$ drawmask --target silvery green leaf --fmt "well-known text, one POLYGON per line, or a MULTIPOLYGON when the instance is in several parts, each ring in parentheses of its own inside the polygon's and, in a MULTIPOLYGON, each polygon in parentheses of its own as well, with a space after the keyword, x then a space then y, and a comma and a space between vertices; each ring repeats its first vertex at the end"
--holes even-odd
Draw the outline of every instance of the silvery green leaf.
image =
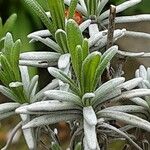
POLYGON ((101 53, 97 51, 90 53, 85 59, 82 64, 81 73, 81 80, 79 80, 83 83, 81 84, 82 86, 82 91, 84 91, 84 93, 90 92, 94 90, 92 89, 94 89, 97 82, 94 82, 97 75, 98 76, 99 76, 97 70, 99 68, 101 61, 101 53))
MULTIPOLYGON (((121 29, 123 30, 118 29, 117 28, 114 32, 113 40, 114 42, 119 38, 125 35, 126 29, 121 29)), ((104 47, 107 43, 107 35, 104 35, 106 36, 102 36, 104 37, 98 41, 96 45, 98 45, 98 48, 100 48, 104 47)))
POLYGON ((89 52, 89 43, 87 38, 84 38, 83 42, 82 43, 82 61, 88 56, 89 52))
POLYGON ((94 93, 85 93, 82 98, 82 102, 86 107, 86 105, 90 105, 91 103, 91 99, 96 96, 95 95, 94 93), (88 102, 87 103, 87 101, 88 101, 88 102))
POLYGON ((25 125, 24 124, 23 129, 34 127, 36 127, 46 125, 57 123, 61 121, 72 121, 80 118, 82 116, 78 114, 70 114, 66 113, 68 114, 60 114, 62 115, 58 114, 55 114, 45 115, 35 118, 29 122, 25 125))
POLYGON ((141 106, 133 105, 126 105, 124 106, 113 106, 105 108, 105 110, 114 111, 126 112, 131 113, 142 113, 146 112, 146 108, 145 108, 141 106))
POLYGON ((99 33, 99 31, 98 24, 96 23, 92 24, 90 24, 88 30, 89 28, 89 33, 90 37, 94 37, 95 35, 95 34, 99 33))
POLYGON ((32 37, 34 40, 42 42, 42 43, 56 51, 56 52, 61 53, 62 53, 62 50, 58 44, 51 39, 47 37, 48 38, 42 38, 38 36, 32 36, 32 37))
POLYGON ((28 114, 29 112, 27 110, 28 104, 25 104, 19 107, 15 110, 15 113, 20 114, 28 114))
POLYGON ((58 67, 59 69, 63 69, 67 67, 70 62, 70 54, 68 53, 66 54, 64 54, 59 57, 58 63, 58 67))
POLYGON ((122 56, 129 57, 143 57, 145 53, 143 52, 136 52, 138 53, 124 51, 120 50, 119 49, 117 53, 122 56))
POLYGON ((64 14, 65 10, 65 6, 64 1, 60 0, 54 1, 56 0, 47 0, 47 3, 49 7, 48 6, 51 16, 52 23, 54 27, 54 29, 55 33, 57 29, 61 29, 65 30, 65 12, 64 14))
POLYGON ((49 28, 49 30, 53 35, 54 31, 54 30, 52 22, 48 17, 43 9, 38 3, 36 0, 24 0, 27 5, 34 11, 44 24, 47 28, 48 30, 49 28))
POLYGON ((34 39, 34 36, 46 37, 51 36, 51 34, 49 30, 39 30, 41 31, 36 31, 29 34, 27 37, 32 39, 33 37, 34 39))
POLYGON ((4 113, 8 112, 13 111, 21 105, 19 103, 9 102, 8 103, 4 103, 0 104, 0 114, 3 113, 4 113))
POLYGON ((106 35, 107 31, 108 30, 103 30, 105 31, 101 31, 96 34, 92 37, 89 38, 89 46, 92 47, 94 45, 101 39, 106 35))
POLYGON ((3 53, 6 57, 9 62, 11 58, 10 57, 11 50, 14 44, 13 38, 11 33, 8 32, 5 37, 4 45, 4 49, 3 53))
POLYGON ((49 101, 44 101, 38 102, 31 104, 26 108, 28 111, 33 111, 31 112, 38 111, 47 111, 51 112, 55 111, 68 110, 82 110, 82 109, 81 107, 71 103, 66 102, 52 101, 51 101, 47 100, 49 101))
POLYGON ((87 144, 90 150, 96 150, 97 144, 96 129, 95 125, 90 125, 90 124, 85 121, 87 120, 84 120, 84 137, 87 142, 87 144))
POLYGON ((95 15, 96 17, 97 13, 98 0, 94 1, 87 0, 86 2, 85 0, 85 2, 87 9, 88 12, 88 16, 94 16, 95 15))
POLYGON ((19 63, 19 65, 24 66, 38 67, 43 68, 47 68, 48 67, 57 65, 57 61, 45 62, 45 61, 31 60, 20 60, 19 63))
POLYGON ((107 94, 112 91, 116 89, 118 85, 119 85, 125 81, 125 78, 121 77, 117 78, 115 78, 110 80, 103 84, 94 92, 95 96, 92 100, 93 102, 94 103, 99 100, 102 100, 100 99, 106 96, 106 94, 107 94))
POLYGON ((136 78, 140 77, 139 73, 139 69, 138 68, 135 72, 135 76, 136 78))
POLYGON ((81 80, 82 82, 81 75, 82 63, 83 57, 83 53, 84 53, 82 48, 81 45, 77 45, 75 50, 76 52, 74 58, 75 58, 75 62, 76 70, 75 71, 77 79, 80 85, 81 88, 81 80))
POLYGON ((84 150, 90 150, 88 146, 88 143, 85 137, 83 139, 83 144, 84 150))
POLYGON ((15 112, 13 111, 8 111, 10 112, 1 113, 0 116, 0 120, 7 118, 13 115, 15 115, 15 112))
POLYGON ((82 45, 83 40, 83 36, 80 30, 78 25, 73 19, 69 19, 67 22, 66 26, 67 40, 68 42, 69 52, 71 55, 71 59, 73 68, 76 75, 77 75, 76 61, 76 57, 74 56, 78 55, 76 53, 76 49, 77 45, 82 45))
POLYGON ((140 84, 138 83, 141 83, 143 79, 140 77, 139 78, 135 78, 125 82, 118 86, 119 88, 127 90, 130 90, 134 88, 140 84))
POLYGON ((92 107, 93 106, 87 106, 89 107, 84 107, 83 110, 83 116, 86 122, 89 126, 95 126, 97 123, 97 118, 95 113, 92 107))
POLYGON ((150 83, 150 67, 148 67, 147 70, 147 79, 150 83))
POLYGON ((87 11, 86 5, 84 0, 79 0, 80 3, 83 8, 87 11))
POLYGON ((99 80, 99 77, 101 77, 104 71, 108 66, 110 62, 117 52, 118 48, 118 46, 113 46, 109 48, 102 56, 101 61, 99 65, 96 70, 96 74, 93 82, 96 88, 96 86, 99 80))
POLYGON ((146 68, 142 65, 140 65, 139 69, 139 73, 140 77, 141 77, 146 80, 147 80, 147 73, 146 68))
POLYGON ((28 93, 29 83, 30 85, 30 79, 27 66, 19 66, 20 69, 22 82, 25 92, 28 93))
MULTIPOLYGON (((125 34, 126 37, 130 36, 131 37, 138 38, 142 38, 145 39, 143 38, 150 40, 150 35, 148 33, 140 32, 130 31, 126 31, 125 34)), ((149 54, 149 53, 148 52, 148 54, 149 54)), ((147 57, 148 57, 148 56, 147 55, 147 57)))
POLYGON ((79 93, 79 89, 78 88, 72 79, 67 76, 64 72, 58 69, 53 67, 49 67, 48 70, 51 75, 60 80, 64 82, 64 83, 68 83, 73 91, 77 92, 78 93, 79 93))
POLYGON ((141 150, 143 149, 139 147, 128 135, 115 127, 106 123, 103 123, 98 126, 100 127, 107 128, 111 130, 116 132, 118 134, 125 138, 132 144, 133 144, 133 146, 139 150, 141 150))
POLYGON ((146 86, 149 90, 150 88, 150 84, 148 80, 143 80, 143 82, 146 86))
POLYGON ((148 109, 149 109, 149 106, 145 100, 139 97, 135 97, 135 98, 128 99, 130 100, 136 104, 148 109))
POLYGON ((128 99, 136 97, 149 96, 150 94, 150 89, 134 89, 136 90, 125 91, 127 92, 122 92, 122 94, 121 95, 117 97, 112 99, 111 101, 115 102, 128 99))
POLYGON ((8 88, 4 86, 0 85, 0 92, 7 97, 14 101, 17 101, 17 99, 15 95, 12 90, 11 90, 8 88))
POLYGON ((30 94, 30 101, 31 103, 36 93, 38 86, 38 81, 36 81, 34 85, 30 94))
POLYGON ((88 28, 92 21, 90 20, 92 19, 87 19, 89 20, 86 20, 79 25, 79 27, 82 33, 86 28, 88 28))
MULTIPOLYGON (((141 0, 130 0, 132 1, 127 1, 117 6, 116 7, 116 13, 122 12, 122 11, 126 10, 126 9, 131 7, 141 2, 141 0)), ((102 20, 108 17, 110 12, 110 10, 108 10, 104 12, 100 15, 99 19, 102 20)))
MULTIPOLYGON (((79 4, 77 4, 77 9, 76 7, 77 11, 78 11, 82 13, 82 14, 86 16, 87 14, 87 12, 84 7, 83 7, 79 4)), ((69 6, 70 6, 71 0, 64 0, 64 3, 69 6)))
POLYGON ((99 119, 100 118, 109 118, 118 120, 131 125, 135 126, 139 128, 141 128, 149 132, 150 132, 150 123, 147 121, 136 116, 122 112, 116 111, 101 110, 101 112, 100 110, 97 114, 99 119))
POLYGON ((20 55, 20 59, 23 60, 31 60, 46 61, 57 61, 61 55, 60 53, 50 52, 24 52, 26 53, 21 53, 20 55))
MULTIPOLYGON (((36 139, 35 141, 36 138, 35 137, 33 128, 29 128, 27 129, 23 129, 23 133, 24 137, 29 149, 31 150, 35 150, 36 148, 36 139)), ((22 121, 22 125, 23 125, 27 124, 30 120, 30 115, 26 114, 20 114, 21 117, 23 122, 22 121)))
POLYGON ((67 53, 70 51, 68 49, 67 36, 65 31, 61 29, 58 29, 55 33, 55 38, 57 42, 57 43, 61 48, 63 52, 63 53, 67 53))
POLYGON ((65 101, 76 104, 80 106, 82 106, 80 97, 72 93, 66 91, 56 90, 49 90, 43 93, 49 98, 53 100, 53 99, 56 100, 54 99, 61 101, 65 101))
POLYGON ((13 88, 23 86, 23 83, 21 82, 11 82, 9 85, 9 87, 13 88))
POLYGON ((69 8, 69 12, 68 19, 74 18, 73 17, 75 13, 76 8, 78 3, 78 0, 71 0, 71 2, 69 8))
POLYGON ((55 80, 51 80, 53 81, 50 83, 41 90, 35 95, 31 101, 33 102, 38 101, 44 97, 44 92, 48 90, 55 89, 57 87, 58 87, 59 84, 57 79, 53 79, 55 80))
POLYGON ((29 99, 30 97, 32 92, 35 86, 38 81, 39 77, 40 76, 36 75, 31 79, 28 89, 28 92, 27 92, 29 99))
MULTIPOLYGON (((137 22, 150 21, 150 15, 148 14, 143 14, 139 15, 127 16, 116 17, 115 19, 115 23, 117 24, 122 23, 134 23, 135 22, 136 23, 137 22)), ((107 19, 103 21, 102 20, 102 25, 107 25, 109 22, 109 20, 107 19)))
POLYGON ((93 107, 97 107, 98 109, 101 108, 96 106, 100 105, 101 105, 101 104, 106 102, 112 99, 113 98, 118 96, 121 95, 121 89, 119 88, 117 88, 109 92, 109 94, 107 94, 103 97, 100 99, 100 101, 95 102, 93 105, 93 107))
POLYGON ((108 2, 110 0, 101 0, 100 2, 99 0, 99 4, 97 10, 98 8, 98 14, 99 16, 101 12, 105 6, 108 2))

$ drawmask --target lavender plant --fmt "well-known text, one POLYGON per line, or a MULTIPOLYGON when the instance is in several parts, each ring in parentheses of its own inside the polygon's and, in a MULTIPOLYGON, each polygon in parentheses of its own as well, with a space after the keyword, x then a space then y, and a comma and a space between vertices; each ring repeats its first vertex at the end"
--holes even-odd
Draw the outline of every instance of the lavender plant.
MULTIPOLYGON (((47 148, 54 150, 61 150, 57 136, 49 127, 51 125, 61 121, 65 121, 69 123, 72 130, 72 137, 68 149, 74 150, 94 150, 107 149, 110 140, 125 139, 135 148, 141 150, 146 148, 135 141, 136 137, 128 132, 131 129, 135 130, 140 129, 150 132, 149 111, 149 98, 150 94, 149 75, 149 69, 147 70, 142 66, 136 72, 136 78, 126 81, 122 76, 122 70, 119 70, 121 73, 115 72, 111 74, 110 70, 111 60, 119 55, 129 57, 148 57, 150 53, 134 53, 118 50, 118 46, 114 44, 117 39, 125 35, 130 36, 143 36, 143 33, 132 32, 125 29, 115 29, 110 27, 110 22, 108 18, 110 13, 109 10, 102 12, 108 1, 104 0, 85 1, 83 0, 48 0, 49 12, 47 12, 34 0, 24 0, 41 19, 47 29, 34 32, 28 35, 32 42, 39 41, 43 43, 50 48, 51 52, 29 52, 20 54, 20 40, 14 42, 10 33, 6 33, 4 49, 1 55, 1 67, 0 78, 4 86, 1 85, 0 91, 9 98, 16 102, 1 104, 0 107, 1 119, 5 118, 13 114, 21 116, 22 121, 19 125, 22 129, 29 149, 33 150, 37 149, 38 135, 41 126, 49 129, 49 133, 53 140, 51 145, 47 148), (38 79, 37 75, 30 80, 27 66, 42 67, 47 68, 49 73, 56 78, 44 88, 37 93, 38 79), (83 21, 79 26, 74 19, 77 10, 82 16, 83 21), (69 14, 65 17, 65 4, 69 6, 69 14), (110 76, 106 81, 102 79, 106 75, 105 72, 110 76), (109 38, 111 28, 112 30, 112 39, 109 38), (117 125, 121 122, 124 125, 117 125)), ((115 17, 115 23, 146 21, 150 19, 150 15, 140 15, 136 16, 115 17)), ((116 14, 142 1, 140 0, 130 0, 115 7, 116 14)), ((14 133, 3 150, 8 148, 14 133)))

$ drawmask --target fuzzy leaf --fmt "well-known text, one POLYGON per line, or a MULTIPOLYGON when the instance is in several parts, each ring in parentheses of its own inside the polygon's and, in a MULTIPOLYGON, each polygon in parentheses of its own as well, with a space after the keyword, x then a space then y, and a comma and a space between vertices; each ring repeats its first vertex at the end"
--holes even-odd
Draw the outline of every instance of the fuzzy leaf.
POLYGON ((73 17, 75 13, 76 8, 78 3, 78 0, 71 0, 71 2, 69 8, 69 12, 68 19, 74 18, 73 17))
POLYGON ((88 124, 88 125, 93 126, 95 126, 97 123, 97 118, 95 113, 92 107, 90 106, 88 107, 84 107, 83 110, 83 116, 85 120, 88 124))
POLYGON ((50 112, 54 111, 69 110, 81 110, 81 107, 78 106, 71 103, 65 102, 53 101, 49 100, 51 101, 46 101, 38 102, 31 104, 26 108, 28 111, 36 112, 37 110, 37 112, 42 111, 40 112, 45 111, 50 111, 50 112))
POLYGON ((2 35, 4 35, 9 31, 11 30, 15 23, 17 18, 17 15, 16 14, 12 14, 7 20, 4 25, 3 28, 2 32, 3 30, 2 35))
POLYGON ((64 8, 64 0, 48 0, 48 3, 51 16, 52 20, 55 30, 55 32, 58 28, 59 29, 65 30, 65 15, 64 11, 65 13, 64 8))
POLYGON ((71 103, 78 104, 76 105, 81 105, 82 106, 80 97, 79 97, 76 95, 72 93, 64 91, 58 90, 50 90, 43 93, 49 98, 53 100, 66 101, 70 102, 71 103))
POLYGON ((25 93, 28 93, 28 91, 30 83, 30 79, 28 70, 27 66, 20 66, 21 77, 23 86, 25 93))
POLYGON ((12 91, 6 87, 5 87, 1 85, 0 86, 0 92, 7 97, 14 101, 17 101, 17 99, 14 93, 12 92, 14 91, 12 91))
POLYGON ((94 85, 96 85, 99 79, 99 78, 103 73, 109 63, 114 56, 117 52, 118 48, 117 46, 113 46, 107 50, 102 56, 102 59, 100 64, 98 68, 97 67, 96 75, 94 81, 94 85))
POLYGON ((91 92, 95 89, 92 88, 96 85, 94 85, 94 81, 96 74, 97 67, 99 66, 101 59, 101 53, 97 52, 92 52, 94 53, 90 53, 83 62, 82 66, 81 75, 82 84, 82 88, 84 92, 84 93, 91 92))
POLYGON ((2 114, 8 112, 13 111, 21 105, 18 103, 10 102, 8 103, 4 103, 0 104, 0 114, 2 114))
POLYGON ((4 48, 3 53, 9 62, 10 64, 11 60, 10 62, 11 59, 11 55, 10 57, 12 46, 13 48, 14 43, 13 38, 11 34, 12 33, 7 33, 5 39, 4 44, 4 48))
POLYGON ((62 48, 63 52, 64 53, 68 53, 69 50, 68 49, 67 36, 65 31, 61 29, 58 29, 55 33, 55 38, 59 46, 62 48))
POLYGON ((58 79, 59 79, 65 83, 68 83, 73 91, 79 93, 79 89, 78 88, 72 79, 67 76, 67 75, 63 73, 64 72, 58 69, 53 67, 49 67, 48 70, 51 75, 58 79))
POLYGON ((99 111, 97 114, 99 119, 100 118, 104 118, 102 117, 106 118, 115 119, 131 125, 135 126, 139 128, 141 128, 149 132, 150 132, 150 123, 147 121, 136 116, 122 112, 116 111, 102 110, 103 111, 99 111))
MULTIPOLYGON (((23 129, 23 134, 24 136, 29 149, 34 150, 32 149, 36 149, 36 139, 35 141, 36 138, 35 137, 33 128, 29 128, 27 129, 23 129)), ((30 120, 30 115, 26 114, 22 114, 19 116, 21 116, 23 123, 23 125, 27 124, 30 120)))
POLYGON ((80 117, 80 115, 78 114, 70 114, 66 113, 68 114, 60 114, 62 115, 58 114, 55 114, 45 115, 35 118, 29 122, 25 125, 24 124, 23 129, 34 127, 36 127, 46 125, 57 123, 61 121, 69 121, 73 120, 72 121, 76 119, 79 119, 80 117))
POLYGON ((61 55, 58 61, 58 67, 59 69, 63 69, 67 68, 67 67, 70 63, 70 54, 69 53, 61 55))
POLYGON ((115 78, 110 80, 103 84, 94 92, 95 96, 92 100, 94 104, 95 102, 96 104, 96 101, 100 100, 104 97, 109 93, 112 91, 113 92, 117 87, 119 85, 125 81, 125 78, 123 77, 118 77, 120 78, 115 78))
POLYGON ((31 60, 46 61, 54 61, 58 60, 61 55, 60 53, 52 52, 24 52, 26 53, 21 53, 20 55, 20 59, 23 60, 31 60))
POLYGON ((19 66, 19 57, 21 46, 21 41, 19 40, 17 40, 14 44, 11 51, 10 56, 11 56, 10 59, 10 63, 13 70, 15 76, 15 80, 20 81, 21 81, 20 77, 19 66))
POLYGON ((83 60, 88 56, 89 52, 89 46, 88 39, 85 38, 83 41, 82 46, 82 60, 83 60))
POLYGON ((71 57, 73 68, 77 76, 76 60, 76 56, 75 58, 76 54, 76 46, 78 45, 82 45, 83 39, 82 33, 81 32, 79 28, 77 23, 72 19, 70 19, 67 21, 66 28, 67 38, 69 50, 69 52, 71 55, 71 57))
POLYGON ((95 150, 97 146, 97 142, 96 131, 95 125, 92 125, 92 126, 85 121, 87 120, 84 120, 84 134, 85 136, 84 137, 87 142, 87 144, 90 150, 95 150))
POLYGON ((35 94, 33 98, 31 101, 32 102, 38 101, 42 99, 44 97, 44 93, 45 91, 57 88, 59 84, 58 85, 58 81, 56 78, 55 80, 51 80, 53 81, 47 85, 41 90, 37 93, 36 92, 36 96, 35 94))
POLYGON ((54 37, 54 32, 55 32, 52 22, 48 17, 43 9, 38 3, 36 0, 24 0, 27 5, 36 13, 34 14, 38 14, 37 15, 41 20, 47 28, 48 30, 49 28, 49 30, 52 34, 54 37))

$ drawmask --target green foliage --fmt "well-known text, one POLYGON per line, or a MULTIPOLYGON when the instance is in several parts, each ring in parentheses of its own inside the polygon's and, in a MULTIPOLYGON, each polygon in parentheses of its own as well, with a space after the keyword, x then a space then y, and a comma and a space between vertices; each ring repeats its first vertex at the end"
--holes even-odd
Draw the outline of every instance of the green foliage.
POLYGON ((3 26, 2 19, 1 17, 0 20, 0 51, 2 49, 3 45, 2 41, 4 40, 5 35, 8 31, 12 31, 12 29, 16 21, 17 17, 17 15, 16 14, 12 14, 7 20, 4 24, 3 26))
POLYGON ((21 46, 21 42, 22 41, 18 40, 15 42, 14 42, 11 34, 9 33, 8 32, 5 38, 4 44, 4 48, 1 54, 0 61, 1 63, 0 78, 4 85, 11 90, 11 94, 12 92, 14 96, 15 94, 16 100, 16 101, 22 103, 26 102, 26 97, 23 89, 22 84, 16 84, 20 82, 21 82, 21 78, 19 68, 19 58, 21 46), (15 86, 12 86, 11 82, 16 83, 15 86))

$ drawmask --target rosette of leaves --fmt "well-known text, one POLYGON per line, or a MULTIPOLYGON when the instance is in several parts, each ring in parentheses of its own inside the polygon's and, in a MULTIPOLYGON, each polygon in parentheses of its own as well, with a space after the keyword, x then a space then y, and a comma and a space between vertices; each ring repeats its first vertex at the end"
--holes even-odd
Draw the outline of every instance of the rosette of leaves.
MULTIPOLYGON (((58 81, 55 80, 44 88, 41 91, 37 92, 38 80, 38 75, 35 75, 30 81, 28 70, 26 66, 19 66, 19 58, 21 46, 21 42, 22 41, 18 40, 14 42, 11 34, 7 32, 4 43, 4 47, 1 53, 0 60, 1 65, 0 70, 0 79, 3 84, 4 85, 0 85, 0 92, 8 98, 14 102, 8 102, 1 104, 0 105, 0 120, 1 120, 12 115, 15 115, 15 109, 21 106, 22 105, 26 105, 30 103, 32 103, 36 100, 40 100, 44 97, 43 93, 45 90, 52 89, 58 86, 58 81)), ((23 130, 24 135, 27 143, 30 149, 34 149, 36 145, 34 134, 32 129, 27 129, 29 130, 23 130)), ((17 129, 19 125, 20 126, 26 123, 30 120, 30 116, 28 115, 20 114, 21 118, 22 118, 22 122, 17 125, 17 129)), ((11 136, 3 150, 7 148, 11 142, 12 138, 13 135, 14 137, 14 131, 16 131, 16 127, 14 129, 11 136)))
MULTIPOLYGON (((134 89, 142 80, 142 78, 137 78, 124 82, 125 78, 121 77, 110 80, 102 84, 101 77, 105 68, 106 68, 110 61, 117 52, 118 48, 116 45, 108 49, 105 53, 101 54, 102 53, 96 51, 89 54, 89 44, 87 40, 83 38, 81 32, 76 32, 80 30, 71 19, 67 24, 67 34, 68 42, 71 58, 72 65, 74 73, 71 77, 67 75, 61 70, 53 67, 49 67, 48 70, 54 77, 69 85, 69 89, 67 91, 61 90, 49 90, 43 93, 47 96, 47 100, 39 102, 26 106, 21 107, 16 110, 17 113, 34 114, 41 114, 41 116, 35 118, 22 127, 24 129, 57 123, 57 122, 62 121, 78 121, 80 125, 79 126, 79 132, 83 127, 84 131, 83 133, 84 138, 80 140, 83 141, 83 145, 84 149, 89 150, 99 149, 102 143, 97 140, 97 139, 101 138, 101 134, 106 131, 111 131, 115 132, 125 138, 137 148, 141 150, 141 149, 132 139, 129 135, 113 126, 108 122, 111 120, 118 120, 130 125, 138 127, 150 132, 150 123, 147 121, 135 115, 142 112, 147 116, 147 110, 142 107, 134 105, 116 106, 107 106, 108 102, 117 102, 126 99, 148 95, 150 94, 150 89, 134 89), (98 129, 103 129, 98 134, 96 133, 98 129)), ((73 139, 69 147, 74 148, 73 144, 74 140, 73 139)), ((74 134, 74 138, 76 139, 74 134)))

